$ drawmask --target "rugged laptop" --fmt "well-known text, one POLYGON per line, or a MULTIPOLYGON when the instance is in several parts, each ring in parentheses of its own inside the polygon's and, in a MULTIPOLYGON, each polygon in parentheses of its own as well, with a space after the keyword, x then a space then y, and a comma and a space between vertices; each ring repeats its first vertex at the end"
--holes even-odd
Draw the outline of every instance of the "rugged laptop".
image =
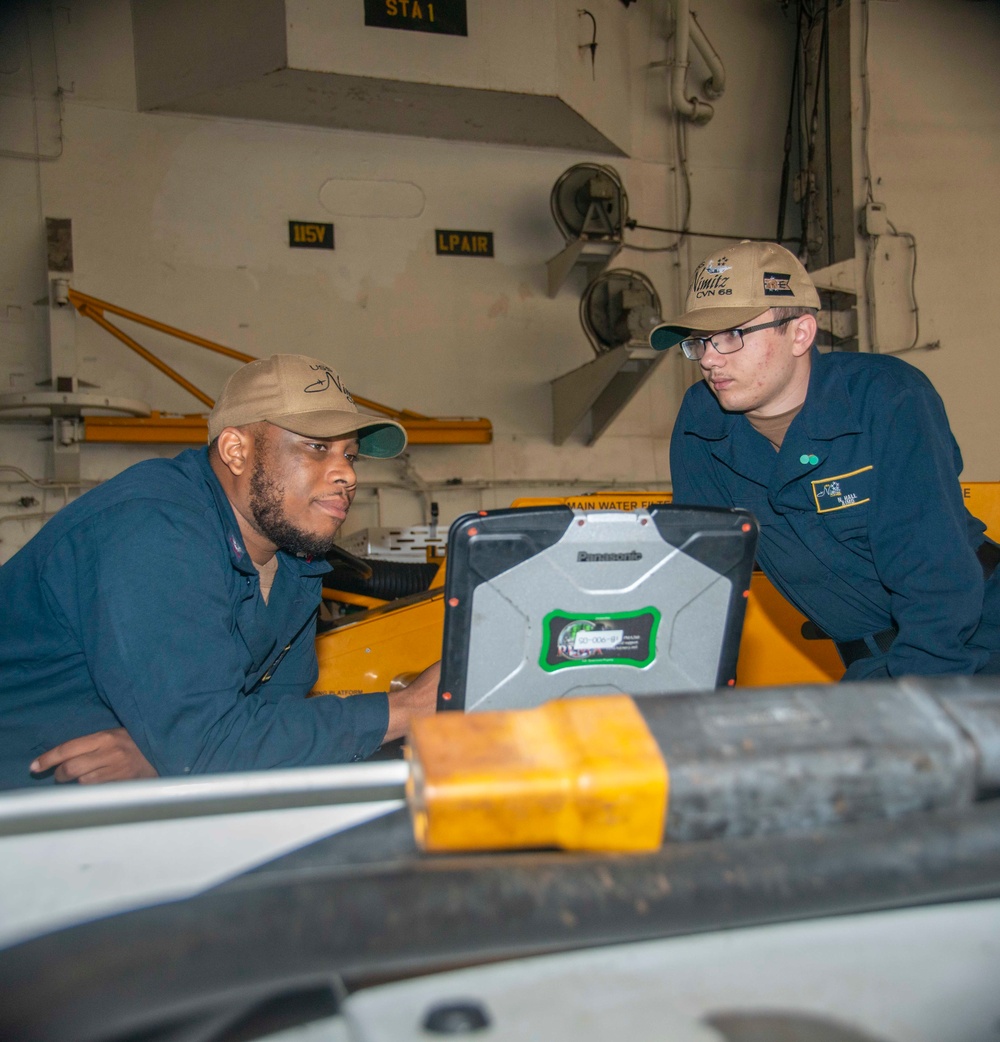
POLYGON ((614 693, 636 695, 713 689, 733 683, 758 530, 753 516, 742 510, 653 505, 640 511, 574 510, 565 506, 528 507, 462 515, 449 529, 445 590, 445 620, 438 710, 473 711, 530 707, 560 697, 614 693))

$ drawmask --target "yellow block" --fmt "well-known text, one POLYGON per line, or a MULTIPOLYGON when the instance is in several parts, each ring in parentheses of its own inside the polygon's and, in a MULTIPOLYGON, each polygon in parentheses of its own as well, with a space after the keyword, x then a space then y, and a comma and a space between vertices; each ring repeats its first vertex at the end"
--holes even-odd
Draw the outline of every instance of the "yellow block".
POLYGON ((562 699, 528 710, 464 714, 447 712, 413 721, 405 749, 412 768, 407 790, 416 841, 422 849, 433 852, 560 847, 569 850, 638 852, 658 849, 662 843, 668 791, 668 771, 657 744, 631 698, 623 695, 562 699))

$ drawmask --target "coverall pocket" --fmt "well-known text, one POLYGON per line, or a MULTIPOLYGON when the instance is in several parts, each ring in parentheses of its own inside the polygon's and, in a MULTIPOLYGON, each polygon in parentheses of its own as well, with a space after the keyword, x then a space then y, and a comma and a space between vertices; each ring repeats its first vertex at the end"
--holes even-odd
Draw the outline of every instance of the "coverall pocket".
POLYGON ((868 526, 868 504, 828 514, 819 515, 814 518, 813 539, 817 553, 825 559, 834 571, 846 571, 860 575, 869 575, 871 571, 872 555, 868 526))

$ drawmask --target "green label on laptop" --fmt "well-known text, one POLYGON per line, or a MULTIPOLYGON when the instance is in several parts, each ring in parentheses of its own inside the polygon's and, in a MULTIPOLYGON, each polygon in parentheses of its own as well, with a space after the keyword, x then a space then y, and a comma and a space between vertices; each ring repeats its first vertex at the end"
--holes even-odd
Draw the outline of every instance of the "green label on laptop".
POLYGON ((655 659, 656 635, 661 617, 659 610, 651 606, 637 611, 602 614, 573 614, 558 610, 548 613, 543 620, 543 642, 540 661, 541 668, 549 672, 568 667, 595 665, 625 665, 643 669, 655 659))

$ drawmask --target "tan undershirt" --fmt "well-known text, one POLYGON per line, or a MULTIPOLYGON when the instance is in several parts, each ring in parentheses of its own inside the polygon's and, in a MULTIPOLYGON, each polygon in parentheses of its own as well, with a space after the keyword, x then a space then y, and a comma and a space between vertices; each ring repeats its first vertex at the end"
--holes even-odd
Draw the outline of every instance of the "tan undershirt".
POLYGON ((749 415, 747 417, 748 421, 754 429, 768 440, 776 451, 780 450, 781 445, 791 423, 801 410, 803 404, 799 405, 777 416, 751 419, 749 415))
POLYGON ((267 564, 258 567, 260 586, 262 596, 266 604, 268 601, 269 594, 274 582, 278 567, 278 558, 276 553, 267 564))

